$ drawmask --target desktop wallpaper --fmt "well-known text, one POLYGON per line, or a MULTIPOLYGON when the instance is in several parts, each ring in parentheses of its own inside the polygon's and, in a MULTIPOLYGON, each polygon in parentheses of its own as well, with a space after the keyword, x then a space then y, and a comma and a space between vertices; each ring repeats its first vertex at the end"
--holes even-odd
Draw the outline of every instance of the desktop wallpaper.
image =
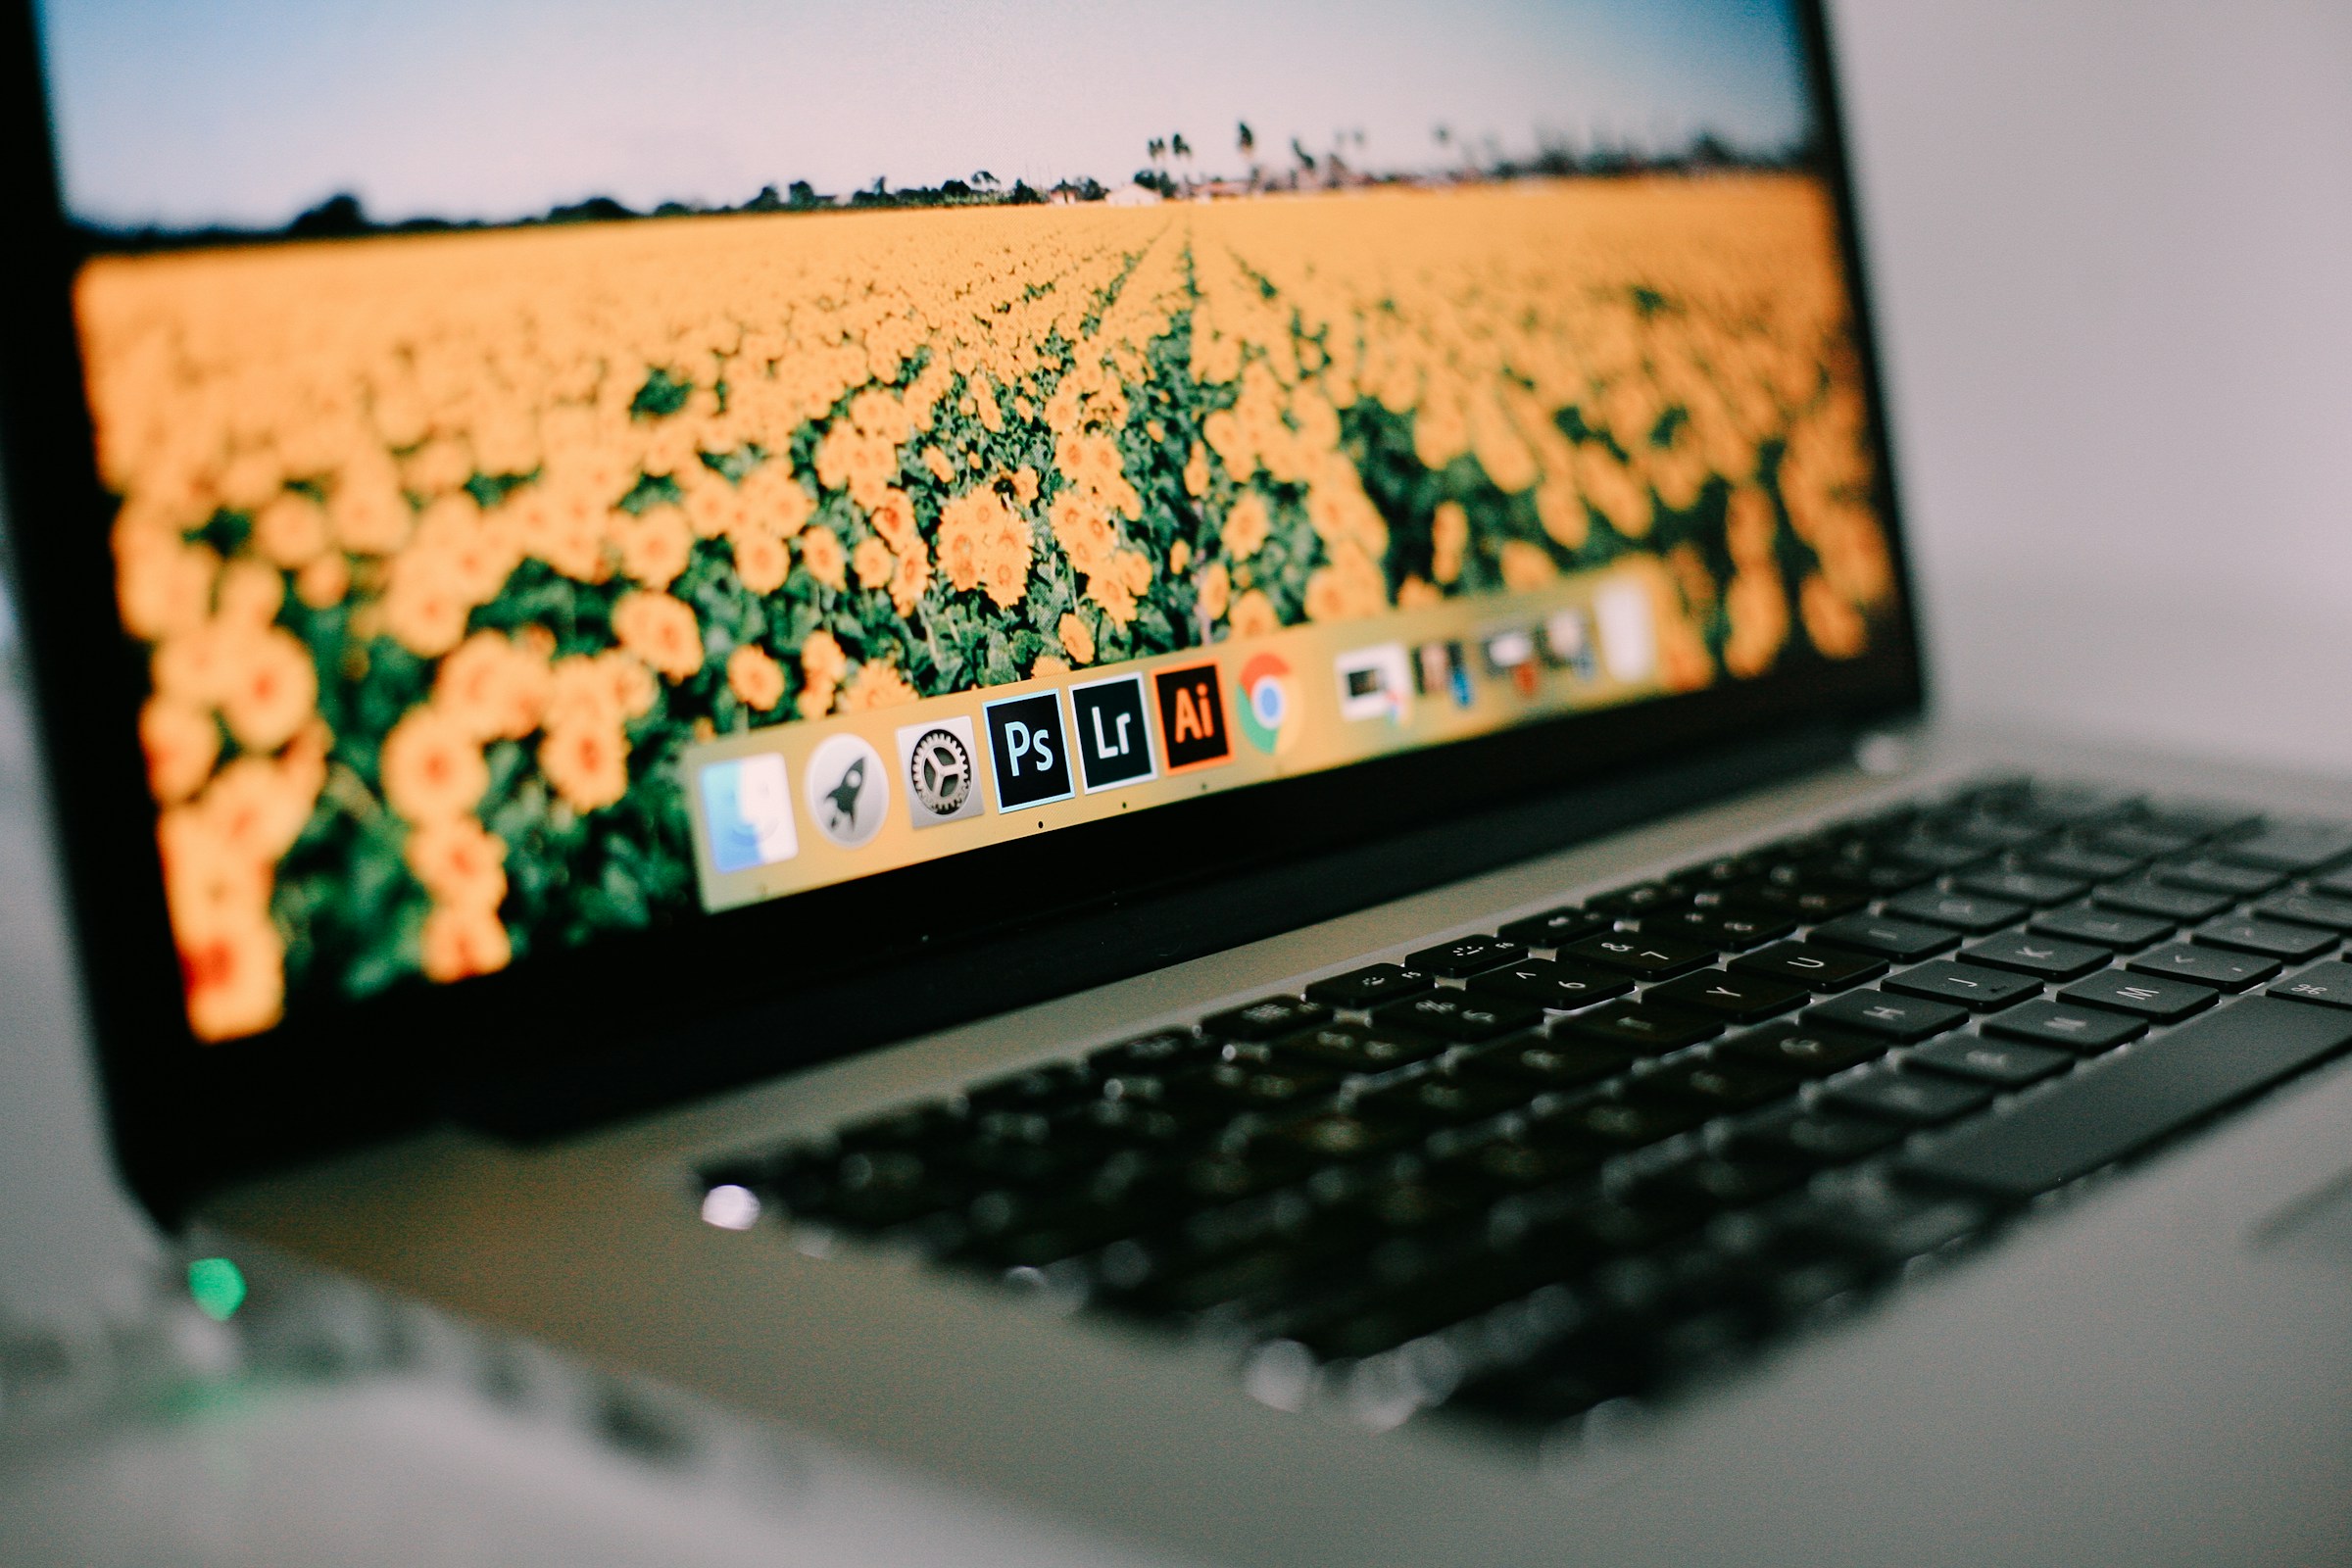
POLYGON ((125 630, 149 650, 153 689, 140 718, 193 1031, 219 1041, 416 979, 447 983, 697 909, 681 753, 714 737, 1543 584, 1609 565, 1650 584, 1668 690, 1861 654, 1892 604, 1829 189, 1817 175, 1793 22, 1769 3, 1218 7, 1167 14, 1044 3, 878 5, 854 18, 737 6, 217 7, 60 1, 41 11, 70 209, 93 244, 76 295, 125 630))

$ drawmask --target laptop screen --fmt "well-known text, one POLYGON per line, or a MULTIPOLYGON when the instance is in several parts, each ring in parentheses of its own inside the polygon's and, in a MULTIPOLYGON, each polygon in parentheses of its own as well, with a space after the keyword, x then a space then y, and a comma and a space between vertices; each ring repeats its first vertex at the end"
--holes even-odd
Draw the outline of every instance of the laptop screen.
POLYGON ((39 12, 69 215, 88 244, 75 301, 124 631, 146 654, 151 688, 139 716, 158 837, 192 1032, 221 1042, 396 989, 436 986, 972 851, 1525 725, 1856 661, 1901 627, 1835 210, 1796 18, 1774 0, 1204 5, 1173 13, 1032 3, 828 8, 425 0, 399 8, 53 0, 39 12))

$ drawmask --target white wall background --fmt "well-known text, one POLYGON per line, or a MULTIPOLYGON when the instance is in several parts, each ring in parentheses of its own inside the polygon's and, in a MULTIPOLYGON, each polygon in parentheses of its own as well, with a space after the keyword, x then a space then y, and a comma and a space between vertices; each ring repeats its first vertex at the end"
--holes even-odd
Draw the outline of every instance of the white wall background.
POLYGON ((1946 712, 2088 725, 2107 737, 2352 773, 2352 5, 2331 0, 1832 0, 1891 374, 1897 440, 1946 712))

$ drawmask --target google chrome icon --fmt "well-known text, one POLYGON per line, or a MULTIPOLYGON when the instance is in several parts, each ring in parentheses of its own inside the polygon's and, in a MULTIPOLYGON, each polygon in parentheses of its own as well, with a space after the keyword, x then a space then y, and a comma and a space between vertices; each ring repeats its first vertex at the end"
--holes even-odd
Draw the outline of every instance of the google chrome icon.
POLYGON ((1242 699, 1238 723, 1246 739, 1260 752, 1271 755, 1277 752, 1284 738, 1284 729, 1291 710, 1290 666, 1274 654, 1261 653, 1249 660, 1238 676, 1242 699))

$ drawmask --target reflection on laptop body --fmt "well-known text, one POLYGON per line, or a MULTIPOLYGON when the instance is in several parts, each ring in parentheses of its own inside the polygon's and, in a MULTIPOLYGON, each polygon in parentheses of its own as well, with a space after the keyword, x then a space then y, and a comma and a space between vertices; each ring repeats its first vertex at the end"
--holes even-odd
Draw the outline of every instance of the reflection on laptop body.
POLYGON ((60 0, 38 32, 57 143, 56 283, 23 302, 10 456, 36 647, 124 1167, 167 1218, 198 1208, 733 1398, 976 1474, 1199 1550, 1305 1562, 1445 1484, 1492 1500, 1473 1558, 1557 1506, 1525 1455, 1579 1463, 1643 1410, 1704 1434, 1747 1377, 1865 1302, 1900 1326, 1940 1261, 2026 1257, 2031 1206, 2328 1059, 2352 1042, 2352 826, 2081 778, 1954 772, 1887 786, 1844 765, 1857 736, 1915 713, 1920 677, 1819 16, 1807 5, 1422 8, 1374 22, 1300 4, 1165 20, 939 8, 885 43, 868 16, 583 13, 556 51, 516 6, 415 7, 388 39, 338 14, 120 25, 99 0, 60 0), (1172 1499, 1258 1473, 1285 1451, 1299 1479, 1212 1525, 1172 1499), (616 130, 612 81, 639 79, 663 134, 616 130), (940 1364, 905 1383, 888 1347, 923 1342, 940 1364))

